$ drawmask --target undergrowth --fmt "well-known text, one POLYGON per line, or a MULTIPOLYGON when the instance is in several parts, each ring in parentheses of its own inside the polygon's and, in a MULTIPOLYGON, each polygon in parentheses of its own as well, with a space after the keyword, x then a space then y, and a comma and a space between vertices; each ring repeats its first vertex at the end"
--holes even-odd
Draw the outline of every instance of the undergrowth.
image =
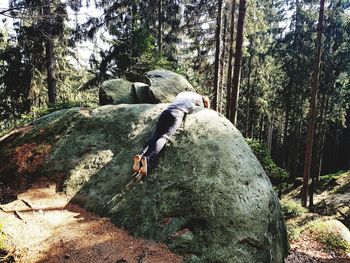
POLYGON ((286 221, 286 225, 288 236, 289 241, 296 240, 299 236, 302 231, 303 231, 303 227, 299 220, 307 211, 307 209, 301 206, 302 205, 293 200, 288 199, 284 199, 280 201, 282 212, 283 215, 286 221))
POLYGON ((59 102, 53 105, 51 105, 40 107, 33 107, 29 113, 27 114, 22 114, 20 117, 9 120, 0 121, 0 137, 1 137, 16 127, 27 125, 31 123, 34 120, 51 113, 58 110, 71 108, 74 107, 95 107, 98 105, 95 103, 83 101, 72 101, 70 102, 59 102))
POLYGON ((323 244, 329 249, 332 250, 341 251, 346 253, 350 253, 350 244, 340 236, 340 234, 336 232, 337 231, 333 229, 332 225, 328 224, 325 222, 319 219, 314 221, 313 221, 306 226, 312 235, 314 235, 317 240, 323 244))
POLYGON ((255 155, 260 162, 263 167, 264 170, 274 186, 280 197, 282 192, 287 186, 287 180, 289 176, 288 172, 284 169, 278 166, 277 165, 272 158, 268 150, 267 145, 257 140, 246 138, 246 140, 248 144, 253 151, 255 155))

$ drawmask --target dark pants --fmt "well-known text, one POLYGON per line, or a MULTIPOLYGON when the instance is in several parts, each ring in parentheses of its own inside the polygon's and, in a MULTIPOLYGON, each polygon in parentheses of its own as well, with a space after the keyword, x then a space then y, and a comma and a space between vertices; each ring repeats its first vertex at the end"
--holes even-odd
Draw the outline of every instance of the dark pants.
POLYGON ((180 126, 182 122, 184 116, 184 112, 180 110, 176 109, 168 109, 163 111, 160 116, 157 123, 156 128, 153 134, 144 147, 140 155, 147 157, 148 163, 151 167, 155 159, 170 137, 180 126))

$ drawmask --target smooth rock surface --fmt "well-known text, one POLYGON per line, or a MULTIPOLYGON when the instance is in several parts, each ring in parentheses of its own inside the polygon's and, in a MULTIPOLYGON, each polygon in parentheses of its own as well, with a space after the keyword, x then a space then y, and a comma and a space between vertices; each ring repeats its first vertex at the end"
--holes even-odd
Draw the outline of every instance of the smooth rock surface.
POLYGON ((179 93, 185 91, 195 91, 191 84, 181 75, 171 71, 159 69, 160 70, 155 70, 147 72, 145 76, 149 86, 150 86, 150 90, 153 95, 154 99, 156 103, 168 103, 172 102, 175 96, 179 93))
MULTIPOLYGON (((36 170, 26 173, 28 177, 44 174, 62 180, 62 189, 72 196, 73 201, 91 210, 108 217, 117 225, 125 228, 134 235, 164 242, 174 251, 185 256, 187 262, 257 263, 268 262, 281 263, 287 254, 288 239, 278 200, 270 182, 256 158, 240 133, 227 119, 208 109, 197 110, 192 114, 188 115, 185 127, 178 130, 160 155, 157 166, 145 180, 127 191, 125 187, 131 178, 132 156, 140 151, 153 130, 160 112, 168 105, 135 104, 131 105, 105 105, 94 110, 75 108, 60 111, 38 120, 31 131, 11 137, 8 143, 3 142, 0 153, 2 162, 10 162, 13 158, 13 152, 21 146, 30 144, 36 149, 46 149, 42 158, 45 162, 37 166, 36 170)), ((15 162, 10 170, 0 170, 4 173, 22 175, 15 162)), ((32 153, 32 159, 41 152, 35 149, 32 153)))
POLYGON ((133 83, 123 79, 112 79, 103 82, 99 90, 99 104, 102 105, 106 105, 113 104, 113 105, 125 103, 130 104, 137 103, 137 99, 136 95, 132 91, 132 87, 133 83))

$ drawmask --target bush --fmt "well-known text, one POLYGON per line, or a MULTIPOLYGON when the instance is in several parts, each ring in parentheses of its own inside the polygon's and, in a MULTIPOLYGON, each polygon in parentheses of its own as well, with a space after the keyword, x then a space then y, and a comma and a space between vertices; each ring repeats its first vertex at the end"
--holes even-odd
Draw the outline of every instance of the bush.
POLYGON ((291 221, 287 221, 286 223, 286 227, 288 236, 288 240, 291 241, 298 239, 301 232, 302 232, 303 228, 299 226, 296 222, 291 221))
POLYGON ((314 235, 316 239, 322 243, 327 246, 327 248, 332 250, 336 250, 347 253, 350 252, 350 244, 345 240, 338 234, 334 230, 332 226, 323 221, 319 220, 316 220, 308 224, 307 228, 310 232, 310 233, 314 235))
POLYGON ((75 107, 94 107, 98 105, 91 102, 81 101, 71 101, 69 102, 57 102, 56 104, 47 106, 39 107, 33 107, 31 111, 27 114, 21 114, 20 118, 13 119, 9 120, 0 121, 0 137, 16 127, 21 126, 27 125, 33 121, 34 120, 43 116, 51 113, 58 110, 70 108, 75 107))
POLYGON ((281 192, 286 185, 287 180, 289 176, 288 172, 284 169, 283 169, 276 165, 276 164, 271 157, 265 144, 257 140, 251 139, 246 139, 246 140, 248 144, 251 148, 263 167, 264 170, 274 186, 275 186, 280 195, 281 192))
POLYGON ((307 212, 306 208, 302 207, 301 204, 298 203, 292 200, 291 200, 284 199, 280 201, 282 212, 284 216, 285 220, 286 219, 296 218, 299 217, 306 212, 307 212))

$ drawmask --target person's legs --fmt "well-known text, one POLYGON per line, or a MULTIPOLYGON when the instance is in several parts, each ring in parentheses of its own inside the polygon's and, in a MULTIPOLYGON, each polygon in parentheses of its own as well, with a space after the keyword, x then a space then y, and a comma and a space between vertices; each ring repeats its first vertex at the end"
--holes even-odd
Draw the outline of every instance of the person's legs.
POLYGON ((165 110, 161 115, 158 121, 156 129, 153 135, 148 142, 142 152, 142 157, 141 162, 142 166, 140 172, 146 176, 150 166, 154 161, 156 157, 162 149, 172 134, 178 129, 181 124, 183 117, 183 113, 179 111, 172 112, 165 110))

